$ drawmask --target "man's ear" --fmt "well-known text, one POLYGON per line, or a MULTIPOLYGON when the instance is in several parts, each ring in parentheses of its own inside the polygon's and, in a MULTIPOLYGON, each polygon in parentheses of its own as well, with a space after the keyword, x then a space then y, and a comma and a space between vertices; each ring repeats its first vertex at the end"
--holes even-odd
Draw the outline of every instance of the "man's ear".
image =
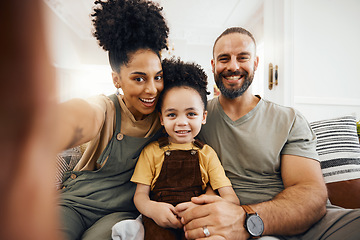
POLYGON ((115 72, 112 72, 112 77, 114 86, 117 88, 121 88, 121 83, 119 74, 115 72))
POLYGON ((254 71, 256 71, 258 66, 259 61, 259 57, 257 56, 256 55, 254 62, 254 71))
POLYGON ((164 126, 162 114, 159 112, 158 115, 159 113, 160 122, 162 126, 164 126))
POLYGON ((214 59, 211 59, 212 72, 214 73, 215 71, 214 72, 215 66, 214 59))
POLYGON ((205 124, 206 122, 207 115, 207 111, 204 111, 203 116, 202 124, 205 124))

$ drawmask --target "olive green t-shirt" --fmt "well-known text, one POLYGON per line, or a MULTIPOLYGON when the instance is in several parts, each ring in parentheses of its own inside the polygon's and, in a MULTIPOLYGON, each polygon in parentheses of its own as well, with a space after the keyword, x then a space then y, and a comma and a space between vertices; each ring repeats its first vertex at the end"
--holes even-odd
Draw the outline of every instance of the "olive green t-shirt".
POLYGON ((261 98, 256 107, 247 114, 236 121, 232 121, 224 112, 217 97, 209 101, 207 109, 208 111, 207 122, 203 127, 199 135, 199 139, 210 145, 217 153, 223 165, 227 176, 231 181, 234 189, 242 204, 249 204, 267 201, 271 199, 284 189, 280 172, 281 156, 282 154, 296 155, 317 160, 319 159, 316 150, 316 137, 306 119, 298 112, 292 108, 281 106, 261 98))

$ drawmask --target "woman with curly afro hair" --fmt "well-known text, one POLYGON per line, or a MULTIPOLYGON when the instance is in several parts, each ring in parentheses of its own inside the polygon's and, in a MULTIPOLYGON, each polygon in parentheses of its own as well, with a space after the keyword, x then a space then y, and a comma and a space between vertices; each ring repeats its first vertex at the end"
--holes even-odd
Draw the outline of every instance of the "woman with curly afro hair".
POLYGON ((164 86, 163 75, 160 57, 160 51, 166 48, 168 34, 169 30, 161 12, 162 8, 153 2, 142 0, 109 0, 105 1, 95 1, 95 7, 92 16, 95 29, 94 35, 97 39, 100 46, 108 52, 114 86, 118 89, 122 89, 123 94, 118 93, 110 96, 100 95, 87 100, 73 99, 61 104, 61 109, 59 129, 59 150, 65 149, 88 143, 84 154, 73 170, 65 173, 59 201, 61 218, 61 230, 65 239, 73 240, 78 239, 111 239, 111 228, 115 223, 125 219, 135 219, 139 214, 132 200, 136 186, 130 179, 142 148, 149 142, 154 140, 161 132, 161 126, 155 108, 160 93, 164 86))
POLYGON ((221 197, 235 204, 239 204, 239 200, 232 187, 230 180, 226 177, 225 172, 214 150, 209 146, 195 139, 206 120, 207 88, 207 76, 201 67, 194 63, 185 63, 178 59, 165 59, 162 64, 166 84, 160 96, 158 104, 161 122, 165 129, 167 136, 160 138, 146 146, 141 153, 131 181, 138 183, 134 197, 134 203, 141 213, 145 229, 145 240, 185 240, 185 235, 181 221, 181 213, 174 209, 180 203, 184 204, 178 206, 182 211, 195 206, 191 201, 191 197, 199 196, 204 193, 209 194, 215 194, 213 190, 217 190, 221 197))

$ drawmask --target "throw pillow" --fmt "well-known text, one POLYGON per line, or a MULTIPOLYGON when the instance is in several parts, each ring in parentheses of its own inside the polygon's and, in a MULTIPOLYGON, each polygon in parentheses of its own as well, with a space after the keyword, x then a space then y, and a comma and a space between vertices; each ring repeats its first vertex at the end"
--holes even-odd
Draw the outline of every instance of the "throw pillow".
POLYGON ((328 189, 329 198, 332 204, 348 208, 356 208, 360 207, 360 148, 359 139, 357 135, 356 120, 354 116, 345 116, 342 117, 318 121, 310 123, 313 130, 317 137, 317 149, 324 178, 326 184, 328 189))
POLYGON ((62 184, 62 179, 65 172, 73 169, 82 156, 82 153, 80 147, 74 147, 76 148, 71 148, 64 151, 57 155, 56 162, 56 166, 55 183, 56 189, 60 189, 62 184))

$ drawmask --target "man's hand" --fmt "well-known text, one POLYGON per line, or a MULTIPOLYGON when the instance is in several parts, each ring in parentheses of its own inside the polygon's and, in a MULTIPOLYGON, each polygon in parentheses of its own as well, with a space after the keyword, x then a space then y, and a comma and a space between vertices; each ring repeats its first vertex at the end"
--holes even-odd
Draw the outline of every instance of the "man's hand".
POLYGON ((210 236, 205 239, 224 239, 233 240, 238 239, 240 240, 249 238, 249 235, 244 228, 245 214, 244 210, 238 205, 232 203, 217 196, 202 195, 202 196, 191 198, 192 202, 199 206, 191 206, 187 203, 177 205, 175 209, 177 212, 181 213, 181 221, 184 225, 185 235, 187 239, 201 239, 205 238, 203 227, 206 226, 210 232, 210 236))

